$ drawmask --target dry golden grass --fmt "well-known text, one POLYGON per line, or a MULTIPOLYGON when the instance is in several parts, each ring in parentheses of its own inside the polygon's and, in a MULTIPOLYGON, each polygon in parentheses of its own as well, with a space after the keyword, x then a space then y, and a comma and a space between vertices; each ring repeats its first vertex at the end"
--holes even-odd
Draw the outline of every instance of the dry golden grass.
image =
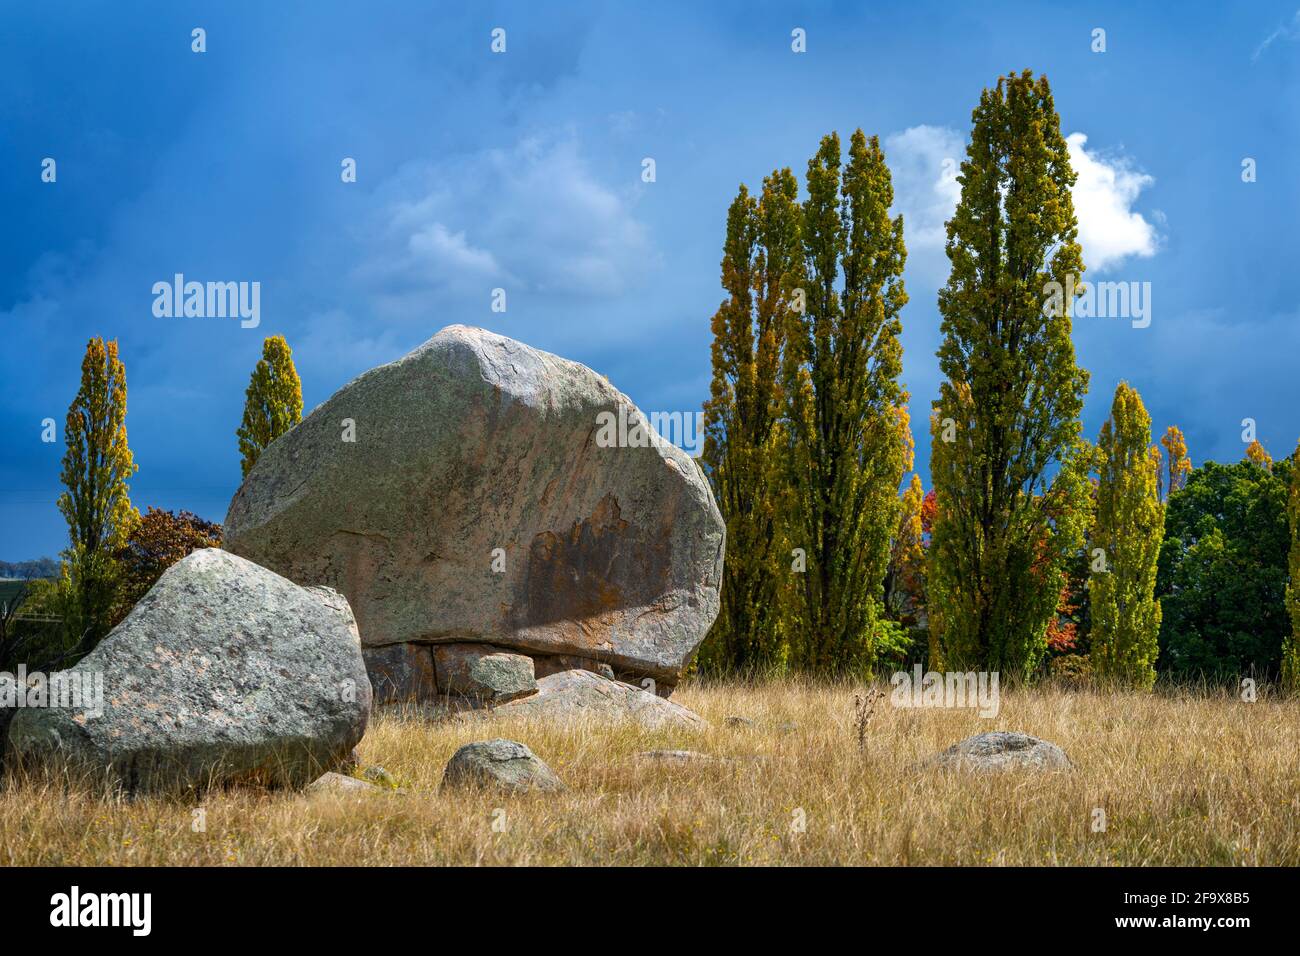
POLYGON ((164 798, 111 801, 22 782, 0 793, 0 865, 318 865, 865 864, 1300 865, 1300 703, 1265 699, 1248 704, 1226 695, 1088 694, 1044 689, 1003 692, 1000 716, 984 721, 971 711, 894 709, 886 698, 875 707, 862 752, 858 749, 852 686, 778 682, 753 686, 685 685, 674 698, 713 721, 708 731, 643 732, 627 726, 550 726, 511 719, 438 724, 391 712, 377 716, 361 748, 363 763, 385 766, 410 792, 323 797, 244 790, 213 793, 204 800, 206 831, 193 832, 194 803, 164 798), (438 791, 443 766, 459 744, 496 735, 524 741, 570 785, 565 794, 520 796, 438 791), (969 735, 992 729, 1018 729, 1061 744, 1077 766, 1072 773, 984 775, 916 769, 915 762, 969 735), (632 755, 650 748, 683 748, 746 760, 690 767, 647 766, 632 755), (739 730, 723 723, 732 714, 751 717, 758 726, 739 730), (1105 809, 1107 829, 1093 832, 1094 808, 1105 809))

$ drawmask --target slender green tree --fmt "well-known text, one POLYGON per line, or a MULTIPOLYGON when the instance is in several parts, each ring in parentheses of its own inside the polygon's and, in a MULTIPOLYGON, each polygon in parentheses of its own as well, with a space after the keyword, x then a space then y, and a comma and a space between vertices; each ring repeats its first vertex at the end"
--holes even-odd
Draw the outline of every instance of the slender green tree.
POLYGON ((1100 468, 1095 519, 1092 535, 1093 559, 1089 585, 1092 621, 1091 665, 1097 678, 1124 686, 1149 689, 1155 681, 1161 614, 1160 602, 1154 597, 1158 561, 1164 534, 1164 507, 1160 501, 1161 461, 1159 449, 1151 444, 1151 421, 1137 391, 1122 381, 1115 391, 1110 418, 1103 425, 1098 444, 1100 468))
POLYGON ((1162 490, 1165 498, 1177 491, 1184 485, 1192 469, 1191 461, 1187 454, 1186 440, 1180 428, 1170 424, 1160 442, 1167 456, 1167 468, 1168 484, 1162 490))
POLYGON ((918 610, 924 606, 924 566, 925 554, 923 513, 925 496, 920 475, 913 472, 908 488, 901 495, 899 524, 891 546, 890 562, 885 581, 885 609, 892 619, 911 626, 915 624, 918 610))
POLYGON ((899 521, 898 489, 908 463, 907 396, 897 380, 901 372, 900 311, 907 300, 902 278, 906 255, 901 217, 889 218, 893 187, 879 142, 857 130, 852 137, 842 174, 840 137, 828 134, 808 167, 802 215, 804 309, 791 317, 783 368, 787 429, 786 470, 788 539, 806 558, 806 569, 792 575, 788 608, 793 655, 802 667, 822 672, 859 670, 872 664, 891 540, 899 521))
POLYGON ((303 405, 301 382, 293 362, 291 351, 284 337, 277 335, 264 339, 263 353, 250 378, 242 422, 237 432, 242 459, 242 474, 246 477, 266 447, 301 421, 303 405))
POLYGON ((126 436, 127 386, 124 365, 119 359, 117 342, 96 338, 89 340, 83 360, 80 387, 68 411, 65 429, 66 448, 61 476, 65 489, 57 503, 68 524, 70 540, 63 568, 62 589, 65 595, 65 613, 77 639, 88 635, 91 644, 106 633, 116 595, 117 577, 113 553, 125 543, 139 517, 130 500, 128 482, 137 470, 126 436))
POLYGON ((1089 375, 1077 366, 1072 342, 1068 277, 1080 278, 1083 268, 1071 191, 1075 179, 1047 80, 1026 72, 1001 78, 995 88, 985 90, 973 114, 972 136, 961 170, 961 199, 947 229, 951 276, 939 296, 943 339, 937 354, 944 380, 932 416, 932 475, 937 511, 932 533, 928 586, 935 645, 945 666, 994 668, 1014 679, 1031 675, 1046 651, 1046 631, 1063 588, 1065 564, 1079 546, 1087 524, 1088 454, 1079 419, 1089 375))
POLYGON ((788 168, 766 177, 758 200, 742 185, 729 210, 721 271, 726 297, 712 319, 713 340, 711 397, 705 405, 705 444, 701 459, 727 526, 727 557, 724 565, 720 612, 700 653, 701 666, 735 672, 780 665, 785 657, 778 618, 778 581, 782 570, 778 548, 777 506, 779 498, 782 400, 780 362, 801 260, 796 180, 788 168))
POLYGON ((1291 622, 1291 631, 1283 643, 1281 669, 1281 676, 1284 692, 1293 695, 1300 695, 1300 443, 1292 457, 1287 512, 1290 541, 1288 561, 1289 578, 1286 590, 1286 602, 1291 622))

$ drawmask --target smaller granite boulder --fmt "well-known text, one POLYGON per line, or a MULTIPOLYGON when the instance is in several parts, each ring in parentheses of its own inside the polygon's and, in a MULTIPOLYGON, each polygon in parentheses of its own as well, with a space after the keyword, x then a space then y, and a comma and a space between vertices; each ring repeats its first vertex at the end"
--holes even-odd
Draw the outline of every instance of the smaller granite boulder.
POLYGON ((218 549, 202 549, 171 566, 119 625, 75 666, 50 678, 63 685, 98 687, 89 700, 72 697, 66 706, 19 710, 8 731, 12 758, 24 765, 57 764, 130 793, 190 790, 237 783, 300 788, 347 761, 366 729, 371 707, 371 689, 363 662, 356 624, 345 598, 327 588, 305 588, 251 562, 218 549))
POLYGON ((732 762, 730 758, 716 756, 695 751, 685 750, 653 750, 636 753, 635 759, 639 761, 667 766, 698 766, 732 762))
POLYGON ((466 702, 471 706, 492 706, 535 693, 537 689, 532 658, 485 645, 464 643, 435 646, 433 652, 439 693, 453 704, 466 702))
POLYGON ((1019 732, 997 731, 979 734, 956 744, 930 759, 933 765, 945 768, 984 770, 1028 769, 1039 770, 1072 770, 1072 764, 1061 748, 1050 742, 1019 732))
POLYGON ((511 792, 541 791, 546 792, 563 790, 564 786, 554 772, 524 744, 507 739, 495 739, 463 745, 455 753, 445 768, 442 787, 493 787, 511 792))
POLYGON ((632 720, 648 730, 668 726, 700 730, 707 725, 704 720, 683 706, 645 690, 583 670, 571 670, 550 675, 537 681, 537 694, 504 704, 491 710, 494 715, 534 717, 564 721, 582 718, 604 721, 632 720))
POLYGON ((372 783, 353 777, 334 772, 330 772, 323 775, 305 788, 304 792, 312 796, 333 795, 375 794, 384 792, 382 788, 372 783))

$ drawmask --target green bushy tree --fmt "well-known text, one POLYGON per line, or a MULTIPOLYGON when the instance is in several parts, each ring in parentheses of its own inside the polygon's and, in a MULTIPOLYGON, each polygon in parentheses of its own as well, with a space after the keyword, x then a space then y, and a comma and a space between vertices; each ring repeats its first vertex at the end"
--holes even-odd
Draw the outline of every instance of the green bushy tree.
POLYGON ((1291 622, 1291 631, 1284 641, 1282 650, 1281 675, 1284 691, 1293 695, 1300 695, 1300 467, 1295 467, 1300 460, 1300 443, 1291 459, 1291 470, 1288 494, 1287 514, 1290 536, 1288 556, 1288 582, 1285 594, 1287 606, 1291 622))
POLYGON ((1182 489, 1170 496, 1156 584, 1163 609, 1157 670, 1180 679, 1206 679, 1234 684, 1244 675, 1268 678, 1280 675, 1283 642, 1292 629, 1286 603, 1291 533, 1287 513, 1293 459, 1284 459, 1265 468, 1247 458, 1229 466, 1210 461, 1191 473, 1182 489))

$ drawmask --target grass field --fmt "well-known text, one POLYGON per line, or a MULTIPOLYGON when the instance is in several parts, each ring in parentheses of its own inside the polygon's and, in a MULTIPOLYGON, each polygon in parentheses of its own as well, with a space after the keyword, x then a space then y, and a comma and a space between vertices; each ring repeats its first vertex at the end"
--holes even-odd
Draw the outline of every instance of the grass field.
POLYGON ((0 864, 150 865, 639 864, 699 865, 864 864, 905 865, 1300 865, 1300 703, 1265 698, 1250 704, 1224 694, 1097 694, 1046 689, 1003 692, 1001 714, 985 721, 970 711, 893 708, 886 697, 876 707, 859 750, 851 686, 776 682, 752 686, 687 684, 673 697, 713 722, 702 732, 646 732, 623 726, 550 726, 503 718, 433 724, 395 710, 377 714, 360 749, 363 764, 383 765, 407 791, 345 797, 234 790, 210 794, 201 805, 176 799, 111 801, 21 781, 0 792, 0 864), (526 742, 570 786, 567 793, 510 797, 484 792, 439 792, 442 768, 459 744, 499 736, 526 742), (916 762, 972 734, 995 729, 1022 730, 1060 744, 1077 766, 1070 773, 993 775, 919 769, 916 762), (652 748, 687 749, 739 759, 684 767, 652 765, 634 755, 652 748), (751 729, 726 725, 729 714, 752 718, 751 729), (1105 813, 1105 830, 1094 831, 1098 808, 1105 813))

